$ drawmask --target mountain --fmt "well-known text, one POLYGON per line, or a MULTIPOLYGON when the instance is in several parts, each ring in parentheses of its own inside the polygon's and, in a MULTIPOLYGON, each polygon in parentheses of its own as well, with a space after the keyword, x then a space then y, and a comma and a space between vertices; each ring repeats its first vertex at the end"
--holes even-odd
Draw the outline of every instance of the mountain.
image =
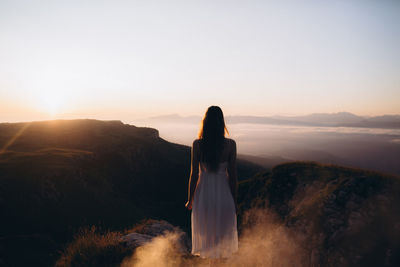
MULTIPOLYGON (((259 124, 290 125, 305 126, 336 127, 352 127, 377 128, 400 129, 400 115, 387 115, 371 117, 360 116, 347 112, 340 112, 336 113, 315 113, 303 116, 245 116, 241 115, 229 116, 225 116, 227 123, 236 124, 240 123, 259 124)), ((201 116, 189 116, 185 117, 177 114, 172 114, 170 115, 164 115, 151 117, 147 119, 141 120, 150 123, 195 123, 197 124, 201 122, 201 116)))
MULTIPOLYGON (((249 179, 239 183, 239 211, 238 215, 239 243, 239 251, 224 261, 220 261, 216 266, 221 267, 262 266, 270 267, 275 266, 283 267, 336 266, 351 267, 400 266, 400 256, 400 177, 363 170, 313 162, 288 162, 276 166, 270 171, 262 172, 249 179)), ((121 266, 151 266, 175 266, 179 267, 192 266, 196 267, 207 266, 208 262, 190 254, 190 230, 186 233, 165 221, 147 220, 131 229, 102 233, 92 228, 80 234, 66 248, 57 263, 57 267, 78 266, 121 266)))
MULTIPOLYGON (((281 222, 296 238, 302 249, 306 251, 307 259, 305 265, 298 263, 299 266, 400 266, 400 177, 387 175, 376 172, 312 162, 293 162, 275 166, 271 172, 261 173, 246 181, 241 182, 239 188, 239 200, 242 217, 245 211, 251 208, 271 209, 277 214, 281 222)), ((246 224, 242 224, 240 228, 246 228, 246 224)))
MULTIPOLYGON (((118 121, 76 120, 58 120, 26 123, 0 123, 0 265, 24 266, 28 265, 47 266, 53 265, 63 247, 81 227, 93 225, 107 229, 119 229, 133 225, 146 218, 164 219, 187 230, 190 224, 190 215, 184 207, 187 196, 187 187, 190 168, 190 147, 171 143, 159 137, 157 129, 128 125, 118 121)), ((265 169, 249 162, 238 160, 238 171, 240 179, 246 179, 265 169)))
POLYGON ((340 112, 336 113, 314 113, 309 115, 301 116, 294 116, 290 117, 280 116, 275 116, 275 118, 286 119, 288 119, 299 122, 312 124, 317 125, 335 125, 356 123, 361 121, 365 118, 364 117, 355 115, 351 113, 347 112, 340 112))
MULTIPOLYGON (((0 123, 0 266, 51 266, 64 255, 72 255, 74 262, 87 262, 95 256, 95 262, 105 264, 111 261, 116 265, 131 252, 112 239, 125 229, 134 229, 139 236, 147 238, 148 233, 140 230, 140 222, 146 219, 164 220, 190 234, 190 214, 185 208, 190 162, 190 147, 171 143, 159 137, 156 129, 131 126, 118 121, 76 120, 60 120, 28 123, 0 123), (92 229, 99 229, 107 234, 100 235, 92 229), (111 248, 106 244, 114 242, 111 248), (91 250, 94 245, 99 250, 91 250)), ((327 266, 400 266, 400 177, 366 170, 313 162, 297 162, 282 163, 269 170, 249 162, 254 161, 283 160, 279 158, 259 158, 245 157, 238 161, 239 181, 238 200, 239 206, 238 223, 240 238, 246 235, 256 221, 263 227, 241 243, 242 248, 246 248, 230 266, 258 266, 263 262, 270 266, 327 266), (294 247, 303 253, 301 259, 285 257, 294 247), (260 210, 262 216, 253 216, 251 210, 260 210), (278 219, 276 224, 270 224, 270 217, 278 219), (244 260, 250 260, 251 264, 243 265, 244 260), (277 263, 271 265, 265 261, 277 263)), ((184 254, 184 260, 191 260, 190 255, 184 254)))
MULTIPOLYGON (((400 128, 400 115, 385 115, 381 116, 377 116, 375 117, 365 118, 358 122, 348 123, 347 125, 349 126, 356 127, 360 127, 381 128, 387 128, 391 129, 392 128, 396 128, 396 129, 400 128)), ((344 127, 347 124, 343 124, 344 127)))

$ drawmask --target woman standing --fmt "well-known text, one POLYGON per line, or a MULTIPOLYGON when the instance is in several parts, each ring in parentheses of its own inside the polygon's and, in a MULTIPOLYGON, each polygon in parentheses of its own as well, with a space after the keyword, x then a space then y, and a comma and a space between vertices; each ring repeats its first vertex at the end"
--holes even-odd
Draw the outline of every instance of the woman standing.
POLYGON ((237 218, 236 215, 237 207, 236 203, 237 185, 236 156, 236 144, 234 140, 225 137, 225 133, 228 133, 225 124, 222 110, 216 106, 210 106, 204 117, 199 135, 199 139, 194 140, 191 152, 191 171, 189 184, 187 208, 192 211, 191 217, 192 235, 192 254, 205 258, 215 259, 218 258, 226 258, 238 250, 237 218))

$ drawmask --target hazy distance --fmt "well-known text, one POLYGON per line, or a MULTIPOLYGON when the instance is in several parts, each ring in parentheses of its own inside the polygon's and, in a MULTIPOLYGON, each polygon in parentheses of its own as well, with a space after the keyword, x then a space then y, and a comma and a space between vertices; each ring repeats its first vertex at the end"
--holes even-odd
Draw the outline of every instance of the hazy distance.
MULTIPOLYGON (((359 116, 346 112, 331 114, 312 114, 307 116, 291 117, 276 117, 226 116, 227 126, 231 137, 237 141, 239 155, 270 167, 277 163, 292 160, 312 160, 316 161, 370 169, 396 174, 400 174, 400 116, 396 115, 389 116, 367 117, 359 116)), ((161 137, 169 141, 190 146, 200 130, 201 116, 183 117, 175 114, 155 117, 128 122, 135 125, 152 127, 158 129, 161 137)))

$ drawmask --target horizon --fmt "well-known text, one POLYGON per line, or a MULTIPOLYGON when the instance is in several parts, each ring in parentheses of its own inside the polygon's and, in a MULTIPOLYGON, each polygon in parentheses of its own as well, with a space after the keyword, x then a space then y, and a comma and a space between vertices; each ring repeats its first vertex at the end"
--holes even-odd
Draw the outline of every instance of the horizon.
MULTIPOLYGON (((176 116, 183 119, 193 117, 198 117, 202 118, 205 114, 195 114, 183 115, 179 113, 164 113, 145 117, 127 118, 115 118, 109 117, 103 118, 94 116, 94 117, 86 116, 88 117, 82 116, 83 117, 75 116, 62 116, 65 114, 59 114, 46 118, 30 120, 16 120, 0 121, 0 123, 19 123, 42 122, 48 121, 67 120, 88 120, 111 121, 121 121, 122 123, 135 125, 131 123, 140 122, 144 122, 148 123, 148 120, 161 118, 164 117, 169 117, 176 116)), ((362 115, 349 112, 345 111, 338 111, 340 112, 324 113, 318 113, 320 112, 302 114, 296 115, 284 114, 262 115, 234 114, 224 114, 224 118, 231 117, 258 117, 262 118, 275 117, 298 117, 316 115, 330 115, 347 114, 354 115, 360 117, 367 118, 371 118, 385 116, 400 116, 400 114, 392 114, 370 115, 362 115)), ((232 124, 238 124, 237 122, 232 124)), ((154 122, 157 124, 158 122, 154 122)), ((248 123, 252 124, 251 122, 248 123)))
MULTIPOLYGON (((391 120, 371 120, 372 124, 366 124, 362 126, 332 126, 323 123, 319 124, 321 117, 316 120, 297 120, 298 124, 285 124, 285 120, 272 124, 251 122, 227 123, 229 133, 227 137, 235 140, 237 144, 237 152, 240 157, 254 156, 266 164, 279 161, 308 160, 367 168, 399 174, 400 170, 398 162, 400 150, 400 126, 399 122, 400 117, 396 117, 391 120), (373 122, 386 122, 389 127, 380 127, 373 122), (302 124, 301 122, 313 121, 317 124, 302 124)), ((15 131, 14 137, 5 142, 1 151, 7 151, 9 146, 26 133, 36 133, 38 129, 42 129, 44 135, 64 134, 69 131, 58 131, 58 126, 63 129, 67 126, 73 128, 88 124, 103 127, 104 131, 114 138, 114 134, 118 135, 120 129, 127 129, 126 126, 134 131, 138 127, 151 128, 157 130, 159 137, 167 142, 184 145, 190 147, 194 140, 198 138, 198 133, 201 126, 201 121, 189 120, 180 121, 178 117, 178 120, 157 120, 138 123, 124 122, 120 120, 111 120, 118 123, 108 123, 109 121, 94 120, 90 119, 37 121, 24 123, 17 128, 11 123, 0 123, 3 130, 9 127, 15 131), (36 125, 30 132, 31 125, 36 125), (49 125, 56 126, 48 128, 49 125)), ((91 130, 87 127, 83 126, 83 132, 88 131, 97 136, 99 131, 91 130)), ((346 117, 336 117, 338 123, 346 121, 346 117)), ((350 121, 361 121, 350 117, 350 121)))
POLYGON ((229 115, 245 114, 249 116, 298 116, 316 113, 335 113, 344 111, 363 116, 381 116, 387 114, 400 114, 400 27, 400 1, 373 1, 327 2, 309 1, 299 4, 295 1, 283 1, 217 2, 205 1, 200 3, 176 1, 167 4, 161 1, 132 2, 126 1, 85 2, 71 1, 64 3, 49 1, 35 3, 22 1, 0 2, 0 121, 24 121, 83 118, 129 120, 178 113, 183 116, 202 116, 209 105, 218 105, 229 115))

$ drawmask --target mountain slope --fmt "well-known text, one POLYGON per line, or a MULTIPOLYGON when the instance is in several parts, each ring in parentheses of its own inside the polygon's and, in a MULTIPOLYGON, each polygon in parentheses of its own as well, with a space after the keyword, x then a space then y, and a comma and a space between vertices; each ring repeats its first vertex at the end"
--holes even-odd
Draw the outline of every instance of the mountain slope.
POLYGON ((242 212, 252 207, 267 207, 275 211, 279 216, 284 224, 296 233, 302 236, 304 248, 310 253, 310 265, 315 266, 400 266, 400 195, 400 178, 396 176, 385 175, 380 173, 331 165, 325 165, 312 162, 295 162, 278 165, 270 172, 264 173, 246 181, 241 182, 239 194, 242 212))
MULTIPOLYGON (((243 181, 239 185, 239 251, 225 261, 221 261, 217 266, 221 267, 232 266, 298 266, 302 267, 319 266, 400 266, 400 212, 399 202, 400 178, 375 172, 332 165, 326 165, 313 162, 292 162, 276 166, 271 172, 260 173, 253 178, 243 181)), ((104 234, 91 231, 77 237, 67 248, 58 262, 59 266, 83 265, 110 266, 126 262, 140 266, 204 266, 207 262, 190 254, 190 242, 182 231, 163 221, 146 221, 127 232, 112 232, 111 235, 119 238, 108 239, 109 233, 104 234), (126 240, 130 240, 128 245, 132 248, 132 255, 126 256, 126 240), (102 260, 111 250, 115 251, 106 261, 102 260), (97 240, 105 240, 109 246, 99 245, 97 240)))
MULTIPOLYGON (((11 260, 16 260, 13 265, 23 265, 36 263, 42 266, 52 265, 57 257, 56 251, 71 239, 79 227, 95 225, 109 229, 120 229, 134 224, 145 218, 165 219, 185 229, 189 227, 190 215, 184 207, 187 196, 187 186, 190 168, 190 147, 167 142, 158 136, 158 131, 154 129, 137 127, 117 121, 73 120, 61 120, 29 123, 0 123, 0 208, 1 212, 0 231, 0 258, 7 263, 11 260), (40 249, 37 242, 42 244, 40 249), (46 258, 42 256, 51 254, 46 258)), ((241 160, 238 165, 239 177, 248 178, 264 168, 241 160)))

